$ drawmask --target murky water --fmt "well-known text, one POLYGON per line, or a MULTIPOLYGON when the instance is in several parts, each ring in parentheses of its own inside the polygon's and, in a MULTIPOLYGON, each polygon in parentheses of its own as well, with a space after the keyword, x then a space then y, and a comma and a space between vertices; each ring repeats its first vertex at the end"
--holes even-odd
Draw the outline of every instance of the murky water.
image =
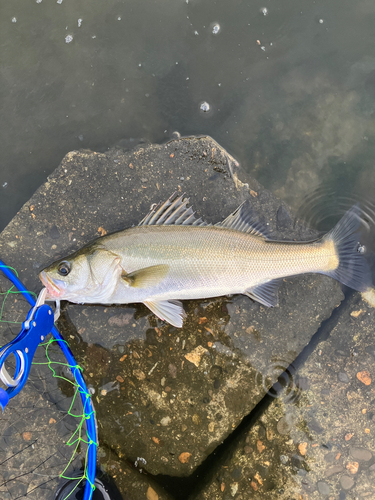
MULTIPOLYGON (((356 199, 367 200, 370 214, 375 183, 375 63, 374 30, 375 4, 371 0, 341 1, 237 1, 162 0, 150 2, 108 0, 104 2, 23 0, 2 5, 0 20, 0 85, 2 162, 0 172, 0 229, 5 226, 69 151, 84 148, 103 151, 117 143, 130 148, 139 141, 165 142, 176 129, 183 135, 209 134, 231 153, 248 173, 297 210, 318 186, 328 187, 323 204, 334 219, 356 199)), ((228 305, 217 302, 215 311, 198 309, 202 319, 201 338, 216 345, 217 352, 228 358, 244 349, 244 337, 250 334, 261 349, 262 339, 256 328, 239 332, 232 319, 241 313, 242 299, 235 299, 228 305), (221 338, 210 338, 210 321, 216 326, 221 338)), ((267 367, 258 367, 253 386, 268 390, 271 376, 287 370, 284 381, 288 394, 280 404, 288 416, 309 388, 309 373, 319 362, 319 352, 303 374, 295 375, 290 365, 296 353, 291 349, 280 357, 274 356, 267 367)), ((107 373, 108 356, 123 357, 134 353, 117 339, 105 347, 98 347, 94 336, 81 353, 97 361, 97 372, 92 375, 98 395, 103 394, 112 402, 121 390, 121 380, 115 385, 107 386, 120 375, 118 363, 107 373)), ((334 491, 318 475, 314 479, 314 491, 306 493, 343 499, 358 476, 353 462, 360 464, 359 472, 370 478, 372 460, 335 458, 341 453, 336 449, 332 463, 343 478, 334 491)), ((148 371, 154 366, 146 363, 147 349, 153 354, 153 347, 186 351, 184 341, 189 345, 190 334, 177 346, 168 339, 158 337, 157 324, 149 325, 146 313, 141 307, 135 311, 141 336, 132 342, 136 353, 142 349, 148 371)), ((364 362, 372 357, 371 344, 364 346, 363 357, 357 358, 349 341, 345 348, 330 346, 336 355, 340 383, 344 383, 345 374, 352 369, 348 401, 361 386, 355 375, 367 370, 364 362), (345 371, 340 356, 336 351, 342 351, 361 364, 345 371)), ((371 431, 339 428, 343 435, 361 434, 374 456, 372 417, 360 427, 371 431)), ((290 469, 283 469, 283 474, 304 476, 301 460, 305 460, 306 450, 304 444, 290 469)), ((295 442, 317 444, 325 451, 324 432, 316 426, 312 431, 323 438, 297 436, 295 442)), ((306 214, 318 213, 315 219, 327 229, 332 226, 331 216, 309 207, 306 214)), ((140 425, 139 408, 128 407, 129 427, 140 425)), ((215 391, 220 387, 223 367, 215 366, 211 376, 215 391)), ((368 310, 362 303, 349 313, 348 322, 353 322, 368 310)), ((127 307, 118 321, 130 325, 135 310, 127 307)), ((262 435, 249 435, 242 449, 252 448, 252 440, 266 442, 262 435)), ((171 358, 165 368, 173 383, 177 363, 171 358)), ((281 457, 294 456, 285 443, 277 443, 281 457)), ((363 419, 372 411, 356 400, 363 419)), ((251 492, 260 495, 261 483, 256 478, 251 492)), ((239 482, 235 475, 226 480, 223 475, 220 485, 239 482)), ((231 374, 237 358, 224 367, 231 374)), ((129 386, 129 400, 139 397, 129 386)), ((374 402, 370 391, 363 400, 374 402)), ((284 414, 280 408, 276 412, 280 421, 284 414)), ((323 200, 317 197, 311 205, 316 206, 323 200)), ((159 410, 158 422, 167 417, 159 410)), ((103 310, 89 311, 102 317, 103 310)), ((167 460, 176 452, 171 448, 167 460)), ((220 490, 228 494, 229 485, 220 490)))
POLYGON ((154 142, 165 141, 175 129, 184 134, 210 134, 267 187, 297 206, 306 193, 318 182, 333 181, 346 191, 356 184, 367 190, 369 179, 373 185, 372 161, 374 150, 374 86, 375 62, 372 23, 375 8, 371 1, 296 2, 256 1, 244 2, 167 0, 148 2, 146 8, 136 1, 76 2, 30 1, 3 4, 0 23, 1 71, 1 126, 2 161, 0 176, 0 225, 4 226, 68 151, 79 148, 104 149, 122 139, 141 138, 154 142))

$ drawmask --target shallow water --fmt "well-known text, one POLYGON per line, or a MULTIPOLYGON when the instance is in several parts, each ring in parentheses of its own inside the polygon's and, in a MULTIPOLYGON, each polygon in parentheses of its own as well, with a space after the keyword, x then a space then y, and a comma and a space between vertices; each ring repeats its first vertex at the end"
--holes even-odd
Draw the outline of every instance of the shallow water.
MULTIPOLYGON (((70 150, 84 148, 102 151, 117 143, 130 148, 140 140, 164 143, 176 129, 183 135, 208 133, 235 157, 246 171, 297 210, 317 186, 328 187, 324 199, 325 213, 314 218, 325 229, 331 228, 334 219, 356 199, 372 201, 375 184, 373 161, 375 150, 375 56, 373 31, 375 6, 371 0, 316 2, 226 1, 160 0, 143 4, 134 0, 102 2, 23 0, 2 5, 0 24, 0 85, 2 162, 0 172, 0 228, 4 227, 70 150)), ((272 373, 286 369, 293 358, 274 359, 269 368, 272 373)), ((292 373, 290 382, 292 400, 297 381, 292 373)), ((96 385, 102 389, 108 381, 104 378, 96 385)), ((237 348, 242 339, 234 337, 233 344, 237 348)), ((308 207, 307 218, 317 209, 308 207)), ((311 205, 316 206, 323 201, 318 198, 311 205)))

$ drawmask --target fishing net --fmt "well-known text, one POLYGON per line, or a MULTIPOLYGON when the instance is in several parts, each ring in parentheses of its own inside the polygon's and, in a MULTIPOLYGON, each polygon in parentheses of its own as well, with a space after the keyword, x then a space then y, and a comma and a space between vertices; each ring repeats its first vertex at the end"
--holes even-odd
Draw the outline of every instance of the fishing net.
MULTIPOLYGON (((87 436, 87 408, 84 408, 81 399, 82 389, 75 380, 74 373, 79 367, 69 365, 54 336, 50 335, 37 348, 27 382, 18 395, 11 399, 2 414, 0 409, 0 499, 5 500, 14 500, 22 498, 42 500, 77 498, 77 491, 82 491, 87 479, 87 456, 89 448, 94 444, 87 436)), ((31 307, 22 294, 0 271, 0 347, 15 339, 31 307)), ((5 367, 12 377, 16 369, 16 359, 13 354, 7 359, 5 367)), ((83 394, 83 399, 89 398, 89 394, 83 394)), ((0 382, 1 387, 5 390, 5 386, 0 382)))

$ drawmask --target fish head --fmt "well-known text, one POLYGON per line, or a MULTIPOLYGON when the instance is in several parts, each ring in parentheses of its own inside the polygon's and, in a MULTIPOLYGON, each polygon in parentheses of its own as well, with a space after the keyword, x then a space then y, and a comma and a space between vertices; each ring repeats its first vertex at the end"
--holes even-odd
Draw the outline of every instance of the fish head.
POLYGON ((47 290, 46 300, 52 301, 59 300, 67 300, 76 303, 85 303, 104 302, 109 299, 115 288, 122 271, 120 264, 120 258, 115 254, 96 245, 93 247, 85 247, 77 252, 67 257, 54 262, 40 272, 39 277, 43 284, 47 290))

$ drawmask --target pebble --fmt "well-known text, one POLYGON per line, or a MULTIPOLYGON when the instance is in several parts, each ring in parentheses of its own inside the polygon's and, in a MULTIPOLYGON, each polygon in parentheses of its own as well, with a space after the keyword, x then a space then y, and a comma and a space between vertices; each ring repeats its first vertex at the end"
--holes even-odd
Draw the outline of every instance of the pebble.
POLYGON ((290 432, 291 428, 291 424, 288 422, 286 417, 282 417, 278 422, 277 425, 277 429, 279 433, 279 434, 284 435, 288 434, 290 432))
POLYGON ((240 478, 242 473, 242 468, 240 467, 235 468, 232 472, 231 475, 233 479, 238 479, 240 478))
POLYGON ((325 472, 326 477, 329 477, 333 475, 343 471, 343 466, 339 465, 328 466, 325 472))
POLYGON ((141 381, 145 379, 146 377, 146 376, 142 370, 138 369, 134 369, 133 371, 133 375, 139 380, 141 381))
POLYGON ((339 372, 338 375, 338 379, 340 382, 347 383, 349 382, 349 378, 347 374, 344 372, 339 372))
POLYGON ((373 456, 371 451, 363 448, 353 447, 350 448, 350 453, 352 457, 360 461, 367 461, 371 460, 372 456, 373 456))
POLYGON ((235 496, 238 490, 238 486, 239 486, 237 482, 235 482, 230 485, 231 495, 233 497, 235 496))
POLYGON ((286 464, 287 463, 289 459, 288 456, 284 455, 280 455, 280 461, 282 464, 286 464))
POLYGON ((303 442, 298 445, 298 449, 300 453, 302 456, 306 455, 307 447, 307 442, 303 442))
POLYGON ((179 455, 178 459, 181 463, 186 464, 184 463, 189 463, 190 459, 192 455, 192 454, 188 452, 184 452, 179 455))
POLYGON ((359 465, 358 462, 348 462, 346 466, 346 468, 350 473, 354 475, 355 474, 358 472, 359 465))
POLYGON ((354 483, 354 479, 352 477, 345 475, 340 478, 340 482, 341 486, 344 490, 348 490, 353 487, 354 483))
POLYGON ((324 460, 328 463, 333 463, 335 459, 335 454, 334 452, 330 452, 328 453, 324 456, 324 460))
POLYGON ((318 490, 321 495, 329 495, 330 491, 329 485, 326 483, 322 481, 319 481, 317 484, 317 486, 318 490))
POLYGON ((367 386, 371 384, 372 380, 370 374, 367 370, 363 370, 363 371, 357 373, 357 377, 361 382, 367 386))

